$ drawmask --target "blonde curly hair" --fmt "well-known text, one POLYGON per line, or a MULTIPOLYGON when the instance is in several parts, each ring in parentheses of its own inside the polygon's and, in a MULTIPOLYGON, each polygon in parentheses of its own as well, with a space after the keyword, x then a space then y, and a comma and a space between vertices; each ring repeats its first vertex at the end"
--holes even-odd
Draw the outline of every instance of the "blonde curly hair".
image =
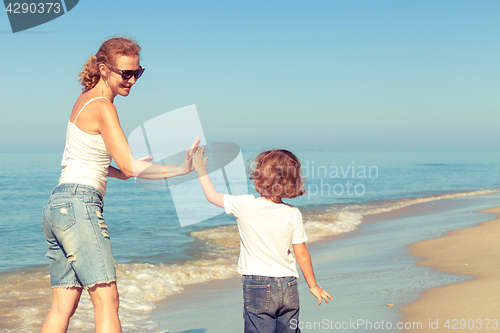
POLYGON ((264 197, 269 198, 294 198, 305 194, 304 185, 305 180, 302 176, 300 161, 294 154, 287 150, 279 149, 281 150, 271 150, 260 153, 254 161, 249 166, 250 179, 254 184, 256 191, 264 197))

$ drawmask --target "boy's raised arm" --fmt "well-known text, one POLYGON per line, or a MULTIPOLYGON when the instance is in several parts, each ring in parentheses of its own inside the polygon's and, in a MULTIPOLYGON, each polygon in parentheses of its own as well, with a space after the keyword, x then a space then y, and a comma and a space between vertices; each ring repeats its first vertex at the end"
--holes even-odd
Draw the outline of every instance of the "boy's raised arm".
POLYGON ((293 248, 295 256, 300 268, 312 294, 318 299, 318 305, 321 305, 322 299, 324 299, 328 305, 328 301, 333 299, 332 298, 329 293, 317 285, 313 269, 311 258, 306 246, 305 243, 293 244, 293 248))
POLYGON ((209 202, 219 207, 224 208, 224 203, 223 201, 224 197, 224 193, 218 193, 215 189, 209 177, 206 169, 206 165, 208 157, 203 158, 204 148, 200 146, 196 151, 193 156, 193 166, 198 175, 202 188, 206 197, 209 202))

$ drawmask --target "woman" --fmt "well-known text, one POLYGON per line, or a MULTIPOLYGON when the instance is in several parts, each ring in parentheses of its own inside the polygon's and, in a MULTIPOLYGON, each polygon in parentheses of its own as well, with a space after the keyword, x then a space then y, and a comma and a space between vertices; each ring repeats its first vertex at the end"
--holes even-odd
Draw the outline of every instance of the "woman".
MULTIPOLYGON (((114 262, 107 227, 102 215, 107 176, 125 180, 133 176, 149 179, 162 179, 186 174, 192 171, 192 149, 187 151, 184 163, 180 166, 165 166, 149 163, 150 157, 136 159, 132 156, 128 143, 120 125, 117 112, 113 102, 117 95, 126 96, 145 70, 139 63, 139 47, 134 41, 124 38, 112 38, 103 43, 96 55, 88 60, 79 76, 80 81, 84 87, 72 110, 67 129, 66 145, 62 162, 63 169, 59 181, 43 211, 42 223, 49 249, 47 255, 50 260, 51 281, 53 296, 51 308, 43 324, 42 333, 66 332, 70 318, 76 310, 83 289, 88 290, 94 309, 95 331, 109 333, 122 332, 118 312, 119 303, 114 262), (119 169, 109 166, 113 157, 119 169)), ((200 142, 198 137, 191 148, 196 148, 200 142)))

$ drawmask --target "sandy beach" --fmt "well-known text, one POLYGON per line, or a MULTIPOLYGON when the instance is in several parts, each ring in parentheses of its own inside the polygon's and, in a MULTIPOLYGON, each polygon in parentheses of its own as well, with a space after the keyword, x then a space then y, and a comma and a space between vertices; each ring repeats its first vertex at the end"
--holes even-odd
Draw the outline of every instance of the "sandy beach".
MULTIPOLYGON (((482 223, 479 227, 470 227, 492 218, 488 215, 476 214, 478 210, 494 206, 492 198, 460 198, 419 204, 386 213, 369 216, 359 229, 343 236, 309 244, 318 283, 332 294, 333 301, 318 308, 303 279, 299 278, 299 289, 301 300, 301 332, 343 331, 348 332, 398 332, 404 325, 414 321, 421 323, 421 332, 426 331, 430 318, 444 325, 443 318, 471 319, 493 318, 498 309, 499 288, 494 286, 498 268, 490 264, 498 259, 498 249, 489 249, 499 240, 500 224, 494 221, 482 223), (444 248, 449 254, 441 259, 444 248), (479 276, 471 281, 469 275, 479 276), (431 254, 428 258, 421 250, 431 254), (421 257, 427 258, 420 262, 421 257)), ((159 303, 152 315, 152 320, 160 323, 159 332, 195 333, 222 332, 241 332, 243 327, 241 289, 241 277, 233 278, 186 286, 182 293, 171 296, 159 303)), ((484 211, 484 213, 500 212, 499 208, 484 211)), ((488 327, 494 327, 493 320, 488 327)))
MULTIPOLYGON (((500 275, 500 220, 498 216, 500 212, 500 207, 480 211, 483 213, 490 213, 497 214, 497 218, 474 227, 453 231, 444 237, 420 242, 410 246, 411 255, 422 258, 418 265, 432 267, 435 271, 473 276, 473 280, 457 283, 428 290, 416 301, 404 307, 400 310, 407 322, 424 322, 423 331, 446 332, 452 329, 458 329, 474 332, 486 330, 498 331, 500 316, 500 285, 498 279, 500 275)), ((409 329, 408 332, 421 332, 423 329, 409 329)))

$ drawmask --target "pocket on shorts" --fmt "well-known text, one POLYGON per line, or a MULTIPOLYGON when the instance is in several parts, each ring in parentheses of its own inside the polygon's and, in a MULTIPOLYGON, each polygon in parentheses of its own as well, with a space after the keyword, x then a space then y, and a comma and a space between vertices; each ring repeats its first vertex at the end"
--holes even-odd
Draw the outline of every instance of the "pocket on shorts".
POLYGON ((54 204, 49 206, 50 216, 50 223, 51 227, 59 230, 64 231, 68 229, 76 223, 76 221, 73 206, 71 202, 66 203, 54 204))
POLYGON ((288 287, 290 292, 291 302, 293 307, 297 307, 297 309, 300 305, 299 300, 298 286, 297 279, 294 280, 288 283, 288 287))
POLYGON ((270 284, 266 285, 246 285, 245 295, 246 301, 246 307, 248 311, 255 313, 260 313, 265 311, 269 309, 270 297, 270 284))

